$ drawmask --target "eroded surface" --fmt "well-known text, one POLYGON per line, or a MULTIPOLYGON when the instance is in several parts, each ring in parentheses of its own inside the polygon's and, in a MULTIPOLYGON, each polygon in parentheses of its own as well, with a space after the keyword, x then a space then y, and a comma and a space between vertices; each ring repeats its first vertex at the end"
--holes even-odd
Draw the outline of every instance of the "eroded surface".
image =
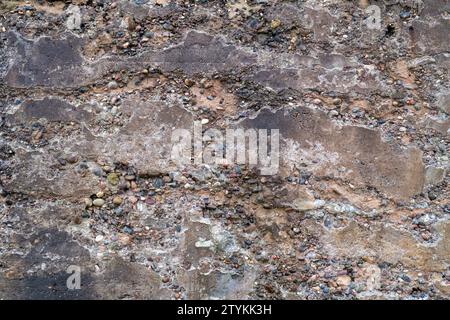
POLYGON ((1 137, 0 142, 0 298, 7 299, 242 299, 257 298, 298 299, 448 299, 450 293, 448 149, 450 95, 449 86, 449 1, 240 1, 80 1, 75 1, 81 12, 80 24, 72 17, 77 10, 59 1, 4 1, 0 6, 1 137), (191 165, 180 169, 170 158, 173 129, 192 129, 194 120, 203 120, 204 128, 280 129, 280 167, 276 175, 264 176, 256 169, 234 164, 223 166, 191 165), (68 266, 81 266, 81 290, 67 290, 68 266), (376 3, 381 9, 380 28, 368 28, 365 7, 376 3))

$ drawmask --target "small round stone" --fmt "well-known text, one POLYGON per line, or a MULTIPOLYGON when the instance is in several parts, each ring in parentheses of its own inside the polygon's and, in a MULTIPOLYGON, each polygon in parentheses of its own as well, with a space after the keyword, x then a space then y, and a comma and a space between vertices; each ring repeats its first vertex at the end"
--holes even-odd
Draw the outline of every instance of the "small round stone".
POLYGON ((117 196, 113 198, 113 202, 115 205, 119 205, 121 204, 123 200, 122 199, 120 196, 117 196))
POLYGON ((103 206, 105 203, 106 202, 102 199, 98 198, 99 199, 95 199, 93 202, 93 205, 99 207, 103 206))
POLYGON ((193 81, 190 79, 185 79, 184 82, 185 85, 189 87, 193 86, 194 85, 194 81, 193 81))
POLYGON ((168 283, 170 280, 170 278, 166 276, 162 278, 162 282, 164 283, 168 283))
POLYGON ((108 83, 107 87, 110 89, 117 89, 118 87, 118 83, 116 81, 112 81, 108 83))
POLYGON ((335 110, 331 110, 329 113, 330 116, 335 117, 339 115, 339 112, 335 110))
POLYGON ((274 19, 276 20, 272 20, 270 24, 271 28, 274 29, 275 29, 281 25, 281 21, 278 19, 274 19))
POLYGON ((341 275, 336 278, 336 282, 338 286, 342 287, 346 287, 349 286, 352 280, 351 279, 348 275, 341 275))
POLYGON ((107 177, 107 181, 112 185, 117 185, 119 181, 119 178, 117 174, 113 172, 113 173, 108 174, 107 177))
POLYGON ((87 207, 91 207, 93 204, 92 200, 89 198, 85 198, 84 200, 86 208, 87 207))

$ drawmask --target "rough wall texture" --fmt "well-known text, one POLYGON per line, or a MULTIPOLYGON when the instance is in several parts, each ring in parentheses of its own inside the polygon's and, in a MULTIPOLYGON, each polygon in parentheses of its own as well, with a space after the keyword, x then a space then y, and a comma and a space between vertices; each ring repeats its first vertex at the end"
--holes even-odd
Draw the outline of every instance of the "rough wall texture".
POLYGON ((449 73, 450 61, 450 1, 390 0, 379 1, 303 0, 296 1, 238 0, 232 1, 184 0, 77 0, 70 4, 58 1, 4 1, 0 2, 0 299, 200 299, 223 298, 246 299, 450 299, 450 194, 448 189, 450 105, 449 73), (204 128, 223 129, 237 127, 281 130, 279 173, 267 176, 245 165, 193 165, 182 169, 170 160, 170 139, 173 128, 191 128, 194 120, 203 120, 204 128), (68 267, 72 265, 81 267, 81 289, 67 289, 68 267), (375 4, 380 16, 369 9, 375 4))

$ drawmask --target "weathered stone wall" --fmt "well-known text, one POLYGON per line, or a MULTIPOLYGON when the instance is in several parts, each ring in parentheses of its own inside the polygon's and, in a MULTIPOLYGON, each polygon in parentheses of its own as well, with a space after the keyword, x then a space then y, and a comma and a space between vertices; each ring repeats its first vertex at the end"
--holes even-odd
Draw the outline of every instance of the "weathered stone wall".
POLYGON ((3 1, 0 5, 0 299, 208 299, 215 298, 254 299, 435 299, 450 298, 449 159, 450 94, 449 85, 450 47, 449 35, 450 3, 446 0, 395 0, 373 1, 308 0, 300 1, 235 0, 229 1, 188 0, 70 1, 3 1), (201 120, 204 128, 280 129, 280 166, 276 175, 262 176, 258 169, 238 164, 177 166, 171 159, 171 130, 179 128, 191 129, 194 121, 201 120), (67 289, 68 267, 72 265, 81 267, 81 289, 67 289))

